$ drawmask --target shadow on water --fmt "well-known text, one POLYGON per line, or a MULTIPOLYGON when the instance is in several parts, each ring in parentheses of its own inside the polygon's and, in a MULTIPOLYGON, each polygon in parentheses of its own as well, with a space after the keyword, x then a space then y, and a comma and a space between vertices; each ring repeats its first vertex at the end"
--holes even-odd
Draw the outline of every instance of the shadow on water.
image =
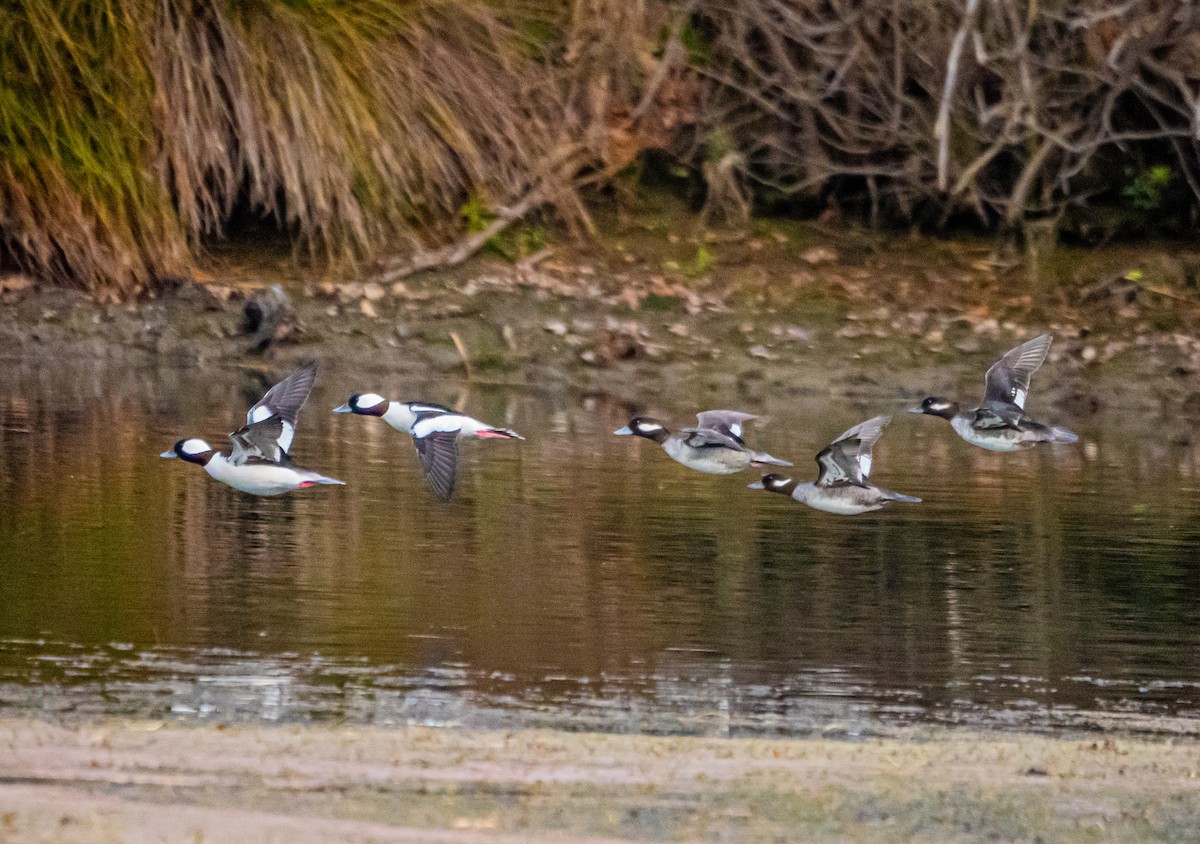
MULTIPOLYGON (((156 457, 183 435, 203 436, 219 448, 270 379, 163 370, 93 368, 13 368, 0 381, 0 709, 72 715, 510 725, 721 734, 874 733, 921 722, 1042 730, 1093 726, 1193 732, 1200 701, 1200 528, 1196 449, 1172 446, 1121 419, 1101 416, 1082 427, 1081 446, 1005 456, 970 449, 938 421, 899 415, 876 450, 877 481, 926 501, 850 520, 810 511, 781 497, 747 491, 753 473, 717 478, 687 471, 647 442, 611 436, 630 409, 602 398, 450 385, 355 385, 352 373, 325 373, 301 416, 296 461, 351 483, 267 500, 247 497, 212 482, 196 467, 156 457), (527 435, 525 443, 487 442, 464 445, 458 501, 442 506, 425 490, 410 442, 379 421, 329 414, 352 388, 448 402, 527 435)), ((810 456, 857 418, 902 407, 888 398, 864 405, 821 398, 761 408, 770 418, 747 434, 763 449, 792 458, 801 477, 816 472, 810 456)), ((686 425, 692 410, 682 396, 645 409, 686 425)))

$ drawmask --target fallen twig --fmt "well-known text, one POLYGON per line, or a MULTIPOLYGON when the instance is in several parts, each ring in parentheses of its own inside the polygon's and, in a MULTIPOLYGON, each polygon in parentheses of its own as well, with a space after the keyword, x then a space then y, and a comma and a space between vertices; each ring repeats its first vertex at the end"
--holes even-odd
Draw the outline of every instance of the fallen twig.
POLYGON ((426 270, 454 266, 462 263, 484 247, 487 241, 521 218, 544 199, 543 191, 537 190, 529 194, 516 204, 505 208, 481 230, 471 234, 455 243, 439 249, 418 251, 401 263, 374 276, 369 280, 382 284, 388 284, 426 270))
POLYGON ((455 331, 450 331, 449 335, 455 346, 462 361, 468 381, 472 378, 473 374, 469 353, 465 344, 460 335, 455 331))

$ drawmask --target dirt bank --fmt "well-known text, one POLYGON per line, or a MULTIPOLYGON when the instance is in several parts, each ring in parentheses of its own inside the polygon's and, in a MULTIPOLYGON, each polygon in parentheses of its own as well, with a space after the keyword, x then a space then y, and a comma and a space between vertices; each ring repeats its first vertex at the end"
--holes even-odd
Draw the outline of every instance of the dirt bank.
POLYGON ((614 223, 604 237, 588 246, 555 246, 513 263, 485 255, 453 271, 416 276, 390 284, 295 273, 286 257, 242 246, 213 257, 204 275, 160 297, 122 305, 98 305, 81 294, 33 288, 21 276, 0 280, 0 358, 78 357, 117 365, 284 366, 306 358, 409 382, 456 379, 569 388, 637 397, 671 390, 739 397, 747 404, 802 394, 914 395, 929 390, 979 389, 981 369, 1017 341, 1050 329, 1056 336, 1047 371, 1038 381, 1038 404, 1066 404, 1075 416, 1110 407, 1117 391, 1123 411, 1200 406, 1200 252, 1165 244, 1059 251, 1015 263, 996 260, 993 244, 982 241, 942 241, 809 224, 762 222, 746 236, 715 236, 669 214, 614 223), (246 309, 274 284, 288 301, 278 322, 247 323, 246 309))
POLYGON ((720 840, 755 841, 1193 841, 1200 816, 1200 743, 1190 739, 1048 738, 937 730, 872 741, 670 738, 533 731, 479 732, 410 727, 391 730, 341 727, 187 727, 154 723, 100 723, 68 728, 31 720, 0 720, 0 837, 5 841, 398 841, 402 842, 720 840))

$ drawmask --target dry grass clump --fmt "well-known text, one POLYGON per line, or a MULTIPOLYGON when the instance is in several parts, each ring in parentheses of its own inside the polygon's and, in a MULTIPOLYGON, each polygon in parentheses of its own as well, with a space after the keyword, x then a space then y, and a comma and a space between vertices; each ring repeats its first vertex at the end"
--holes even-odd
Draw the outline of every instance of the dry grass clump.
POLYGON ((517 33, 485 4, 471 0, 262 0, 175 0, 91 3, 80 0, 26 0, 0 12, 0 68, 10 88, 0 96, 0 231, 10 254, 40 276, 67 278, 92 291, 128 295, 186 267, 190 250, 206 235, 218 234, 236 206, 268 216, 314 253, 354 260, 450 231, 468 194, 485 206, 503 206, 542 181, 560 139, 558 93, 544 67, 530 56, 517 33))
POLYGON ((173 214, 169 194, 147 164, 153 157, 156 139, 149 119, 154 91, 151 68, 144 46, 144 11, 135 4, 77 1, 53 3, 25 0, 0 9, 0 254, 6 251, 39 275, 54 279, 69 277, 86 288, 128 295, 157 274, 178 270, 187 254, 184 232, 173 214))

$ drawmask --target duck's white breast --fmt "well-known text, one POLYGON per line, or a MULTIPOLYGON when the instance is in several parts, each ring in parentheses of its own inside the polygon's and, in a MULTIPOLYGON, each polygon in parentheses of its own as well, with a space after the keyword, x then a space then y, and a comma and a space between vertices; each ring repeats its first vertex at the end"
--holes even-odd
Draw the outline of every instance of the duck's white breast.
POLYGON ((283 494, 298 488, 301 481, 299 474, 290 467, 268 464, 248 464, 236 465, 228 461, 224 455, 217 453, 205 467, 205 471, 216 480, 243 492, 266 496, 283 494))
POLYGON ((667 454, 678 462, 697 471, 713 474, 731 474, 742 470, 749 466, 751 459, 751 454, 721 447, 703 448, 693 448, 685 444, 684 439, 673 437, 663 443, 663 447, 667 454))
POLYGON ((1027 443, 1023 442, 1018 431, 1010 429, 995 429, 984 432, 976 430, 968 417, 956 416, 951 420, 952 426, 958 435, 967 442, 985 449, 1000 452, 1011 452, 1027 447, 1027 443))

